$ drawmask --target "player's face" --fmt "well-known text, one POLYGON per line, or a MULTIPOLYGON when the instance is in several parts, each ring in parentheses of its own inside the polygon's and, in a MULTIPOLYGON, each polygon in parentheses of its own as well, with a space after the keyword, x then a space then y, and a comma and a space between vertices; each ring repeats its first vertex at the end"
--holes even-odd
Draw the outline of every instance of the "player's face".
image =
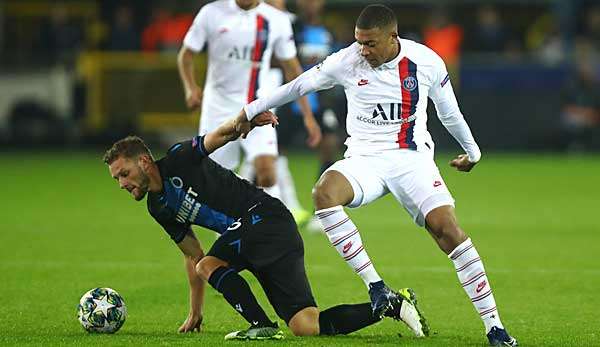
POLYGON ((395 48, 397 44, 396 39, 396 35, 388 29, 373 28, 371 29, 363 29, 355 28, 355 38, 360 46, 360 53, 373 68, 377 67, 386 62, 394 58, 395 48))
POLYGON ((126 189, 133 197, 137 202, 143 199, 148 191, 150 178, 148 176, 142 169, 137 160, 130 159, 122 157, 120 157, 114 161, 109 166, 110 173, 113 178, 117 180, 121 189, 126 189))
POLYGON ((237 5, 241 8, 245 10, 248 10, 257 6, 259 1, 260 0, 235 0, 237 5))

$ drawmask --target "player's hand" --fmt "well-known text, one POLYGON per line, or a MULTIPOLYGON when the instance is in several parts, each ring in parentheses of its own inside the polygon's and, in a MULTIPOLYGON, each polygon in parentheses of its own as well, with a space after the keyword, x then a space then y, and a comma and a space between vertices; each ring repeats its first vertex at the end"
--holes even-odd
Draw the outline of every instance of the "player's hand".
POLYGON ((270 111, 266 111, 261 113, 252 119, 251 123, 252 127, 253 128, 257 126, 262 126, 270 124, 274 127, 279 124, 278 122, 278 118, 275 114, 270 111))
POLYGON ((454 167, 459 171, 468 172, 478 163, 469 161, 468 155, 464 154, 461 154, 456 158, 450 161, 450 166, 454 167))
POLYGON ((201 87, 195 86, 188 90, 186 90, 186 95, 185 93, 186 102, 186 106, 191 110, 195 110, 199 108, 200 108, 202 101, 202 96, 203 96, 201 87))
POLYGON ((252 121, 248 121, 244 112, 240 113, 236 119, 235 130, 242 138, 246 138, 248 134, 254 127, 258 126, 262 126, 270 124, 274 126, 278 125, 278 119, 273 113, 269 111, 265 111, 258 115, 253 118, 252 121))
POLYGON ((190 312, 185 322, 179 327, 178 331, 179 333, 183 333, 194 332, 194 331, 199 332, 201 331, 201 326, 203 318, 201 315, 197 315, 193 314, 190 312))
POLYGON ((308 137, 306 142, 309 147, 314 148, 319 144, 322 138, 322 134, 321 129, 314 117, 304 117, 304 124, 308 134, 308 137))

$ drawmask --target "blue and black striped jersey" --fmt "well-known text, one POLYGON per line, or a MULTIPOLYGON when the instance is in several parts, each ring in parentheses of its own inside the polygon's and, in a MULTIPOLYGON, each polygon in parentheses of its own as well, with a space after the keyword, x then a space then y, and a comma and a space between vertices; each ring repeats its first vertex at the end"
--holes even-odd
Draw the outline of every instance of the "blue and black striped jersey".
POLYGON ((148 211, 170 236, 177 243, 183 240, 191 225, 198 225, 215 231, 221 234, 225 232, 230 224, 247 212, 250 207, 269 196, 249 182, 239 177, 233 172, 222 167, 207 156, 203 143, 204 137, 198 136, 192 140, 176 144, 169 149, 167 155, 156 162, 159 169, 163 184, 163 190, 159 193, 149 192, 147 201, 148 211))

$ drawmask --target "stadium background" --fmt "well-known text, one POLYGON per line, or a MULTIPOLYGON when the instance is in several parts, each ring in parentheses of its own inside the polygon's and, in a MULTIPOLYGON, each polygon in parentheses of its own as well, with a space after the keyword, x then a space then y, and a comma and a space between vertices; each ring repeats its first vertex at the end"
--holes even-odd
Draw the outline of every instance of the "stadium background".
MULTIPOLYGON (((174 332, 187 315, 187 285, 178 251, 145 213, 145 205, 136 204, 117 189, 100 159, 106 146, 123 135, 137 133, 149 139, 157 156, 169 142, 195 134, 198 116, 186 110, 174 60, 180 41, 202 1, 63 1, 5 0, 0 5, 0 172, 2 199, 0 226, 0 344, 5 345, 136 345, 141 344, 216 345, 226 333, 246 325, 211 288, 207 290, 204 333, 181 336, 174 332), (116 288, 126 299, 130 315, 123 329, 114 336, 86 335, 78 325, 74 311, 80 295, 96 285, 116 288)), ((448 169, 446 162, 460 150, 433 115, 428 123, 438 146, 437 162, 457 201, 457 213, 464 229, 474 238, 485 261, 504 323, 523 345, 585 346, 600 345, 597 289, 600 284, 599 240, 600 224, 596 216, 600 202, 600 127, 600 3, 593 1, 544 0, 442 1, 382 1, 397 12, 401 35, 431 44, 444 53, 464 113, 485 157, 472 173, 461 174, 448 169)), ((299 339, 288 335, 287 343, 298 345, 484 345, 481 323, 455 279, 451 265, 426 234, 415 226, 393 199, 387 197, 367 207, 351 211, 375 264, 390 285, 415 287, 436 335, 426 340, 415 340, 397 323, 385 322, 347 337, 299 339)), ((322 235, 304 232, 308 272, 320 306, 368 300, 365 288, 322 235)), ((367 1, 328 0, 323 19, 341 46, 352 40, 354 20, 367 1)), ((299 140, 289 159, 302 203, 310 207, 310 191, 318 169, 317 159, 299 140)), ((214 237, 201 229, 199 235, 207 249, 214 237)), ((295 1, 289 0, 288 9, 295 11, 295 1)), ((258 293, 257 283, 247 276, 258 293)), ((206 62, 200 56, 198 68, 206 62)))

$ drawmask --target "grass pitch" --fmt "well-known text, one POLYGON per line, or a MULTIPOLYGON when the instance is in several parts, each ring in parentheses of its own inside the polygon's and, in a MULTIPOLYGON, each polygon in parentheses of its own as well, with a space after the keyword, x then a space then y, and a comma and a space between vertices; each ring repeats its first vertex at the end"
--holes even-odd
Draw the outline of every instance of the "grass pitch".
MULTIPOLYGON (((0 228, 0 345, 37 346, 64 345, 90 346, 137 345, 213 346, 220 344, 240 345, 239 341, 223 343, 223 335, 247 325, 213 288, 207 287, 203 333, 182 335, 175 332, 188 313, 188 289, 181 255, 168 237, 147 214, 145 203, 136 203, 111 179, 100 158, 100 151, 83 153, 1 153, 2 202, 0 228), (84 332, 76 319, 76 306, 81 295, 96 286, 113 287, 126 299, 129 315, 124 327, 115 335, 92 335, 84 332)), ((461 225, 473 239, 483 259, 504 324, 523 346, 600 346, 599 294, 600 282, 600 222, 598 218, 600 203, 600 156, 569 157, 561 155, 489 155, 469 174, 458 173, 446 166, 449 156, 438 155, 438 164, 457 202, 457 212, 461 225)), ((264 345, 361 346, 368 344, 418 346, 483 346, 487 344, 479 318, 458 282, 452 265, 423 229, 416 227, 400 206, 389 196, 366 207, 349 212, 360 229, 370 257, 387 283, 395 287, 412 286, 420 297, 420 304, 435 333, 427 339, 415 339, 400 322, 385 321, 349 336, 333 337, 296 338, 285 328, 286 339, 281 342, 259 342, 264 345)), ((320 307, 368 301, 367 291, 362 282, 342 260, 323 235, 303 232, 309 278, 320 307)), ((313 156, 299 154, 289 158, 300 197, 305 206, 310 207, 310 191, 318 165, 313 156)), ((272 318, 274 314, 253 277, 245 275, 272 318)), ((214 239, 211 233, 198 228, 197 233, 207 250, 214 239)))

